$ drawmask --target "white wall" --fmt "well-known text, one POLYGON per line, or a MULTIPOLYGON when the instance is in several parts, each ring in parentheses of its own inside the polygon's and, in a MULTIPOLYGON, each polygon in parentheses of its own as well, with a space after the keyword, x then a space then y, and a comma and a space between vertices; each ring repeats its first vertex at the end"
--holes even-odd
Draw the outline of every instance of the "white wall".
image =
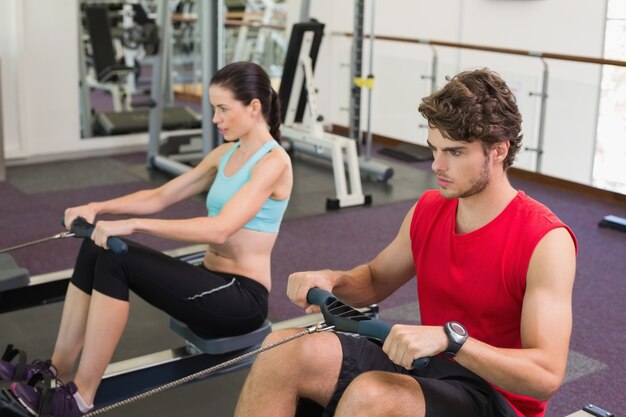
POLYGON ((4 147, 6 156, 20 153, 17 92, 17 50, 18 46, 16 10, 16 3, 20 0, 6 0, 0 3, 0 62, 2 74, 1 82, 2 90, 2 116, 4 131, 4 147))
MULTIPOLYGON (((381 35, 455 42, 514 49, 593 57, 602 57, 606 1, 584 0, 574 4, 568 0, 446 0, 438 2, 423 0, 378 0, 376 4, 375 33, 381 35)), ((549 71, 542 173, 590 185, 595 145, 596 118, 599 95, 600 65, 566 62, 546 59, 549 71)), ((433 55, 430 47, 425 45, 378 41, 374 45, 374 72, 376 83, 373 93, 372 132, 414 143, 425 144, 426 131, 417 110, 421 97, 430 93, 430 81, 421 77, 429 75, 433 55)), ((320 89, 320 105, 329 123, 348 125, 349 67, 351 40, 331 33, 352 31, 354 2, 348 1, 313 0, 310 14, 328 25, 316 72, 320 89)), ((515 90, 524 119, 525 146, 536 147, 538 139, 540 98, 529 94, 541 91, 543 63, 536 58, 435 47, 439 59, 438 86, 445 82, 444 77, 468 68, 487 66, 499 72, 515 90)), ((525 151, 520 153, 515 167, 535 171, 536 153, 525 151)), ((365 33, 369 32, 370 1, 366 1, 365 33)), ((365 76, 368 69, 369 43, 364 44, 365 76)), ((367 93, 364 89, 364 108, 367 93)), ((363 113, 363 123, 368 116, 363 113)))
MULTIPOLYGON (((5 154, 8 159, 53 157, 97 150, 114 150, 147 143, 147 135, 80 140, 79 125, 78 59, 77 42, 77 0, 1 0, 0 5, 0 56, 2 60, 3 105, 5 132, 5 154)), ((606 0, 582 0, 574 3, 565 0, 378 0, 375 21, 376 34, 438 40, 595 57, 602 56, 606 0)), ((590 185, 593 155, 600 69, 594 64, 574 64, 548 59, 550 69, 543 173, 590 185)), ((428 45, 375 42, 374 70, 376 85, 373 94, 373 132, 424 145, 426 136, 417 109, 420 99, 430 91, 430 81, 421 77, 429 74, 432 52, 428 45)), ((331 35, 336 31, 352 31, 354 1, 311 0, 311 15, 328 25, 316 71, 320 95, 320 107, 328 123, 348 125, 350 39, 331 35)), ((524 116, 524 133, 529 146, 536 145, 540 99, 527 95, 540 87, 542 66, 539 60, 525 57, 506 57, 502 54, 460 51, 454 48, 436 47, 439 59, 438 84, 442 84, 445 77, 468 67, 488 66, 501 73, 518 93, 518 100, 524 116)), ((535 155, 527 152, 520 155, 518 167, 534 171, 535 155)), ((369 31, 370 2, 366 1, 365 32, 369 31)), ((369 45, 366 41, 363 73, 367 75, 369 45)), ((364 122, 366 122, 367 91, 363 91, 364 122)))
MULTIPOLYGON (((536 0, 532 1, 490 0, 466 0, 462 42, 467 43, 580 56, 601 57, 603 53, 604 27, 606 15, 606 2, 587 0, 576 2, 576 8, 568 0, 536 0), (475 30, 482 26, 486 30, 475 30)), ((547 59, 549 77, 542 173, 587 184, 591 184, 601 69, 599 65, 547 59)), ((537 146, 539 97, 529 98, 528 93, 533 90, 539 91, 542 66, 538 59, 522 58, 511 60, 506 55, 486 56, 483 52, 480 56, 502 73, 506 79, 518 83, 524 96, 518 96, 525 120, 524 129, 527 145, 537 146)), ((520 167, 533 170, 535 157, 533 152, 520 153, 520 167)), ((468 54, 464 63, 470 66, 481 65, 475 54, 468 54)))

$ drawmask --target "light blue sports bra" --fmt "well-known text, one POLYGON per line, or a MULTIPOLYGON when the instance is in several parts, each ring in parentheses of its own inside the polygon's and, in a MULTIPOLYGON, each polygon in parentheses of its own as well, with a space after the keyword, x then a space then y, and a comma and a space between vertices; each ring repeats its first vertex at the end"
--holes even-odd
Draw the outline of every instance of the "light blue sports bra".
MULTIPOLYGON (((252 169, 255 164, 273 148, 279 144, 275 141, 271 140, 266 143, 232 176, 226 176, 224 173, 224 168, 234 152, 239 146, 239 141, 228 150, 220 160, 216 177, 207 195, 206 205, 209 217, 213 217, 218 215, 223 207, 232 197, 250 178, 252 169)), ((288 204, 289 199, 281 200, 276 200, 268 198, 257 214, 243 227, 246 229, 264 232, 278 232, 284 213, 288 204)))

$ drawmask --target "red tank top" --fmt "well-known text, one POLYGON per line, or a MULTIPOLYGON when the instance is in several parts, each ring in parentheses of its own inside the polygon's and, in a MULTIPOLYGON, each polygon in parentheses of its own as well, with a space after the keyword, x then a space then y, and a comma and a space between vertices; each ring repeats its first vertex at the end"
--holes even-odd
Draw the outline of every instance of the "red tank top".
MULTIPOLYGON (((574 233, 546 207, 520 191, 505 209, 492 221, 478 230, 464 234, 456 234, 456 211, 459 199, 445 199, 436 191, 427 191, 422 195, 415 208, 410 231, 418 286, 418 295, 422 324, 439 326, 451 320, 459 321, 465 326, 471 336, 495 347, 510 348, 521 348, 520 322, 527 272, 531 256, 537 244, 546 233, 556 228, 565 227, 576 244, 574 233)), ((543 402, 504 391, 496 387, 517 411, 520 416, 537 417, 544 415, 547 402, 543 402)))

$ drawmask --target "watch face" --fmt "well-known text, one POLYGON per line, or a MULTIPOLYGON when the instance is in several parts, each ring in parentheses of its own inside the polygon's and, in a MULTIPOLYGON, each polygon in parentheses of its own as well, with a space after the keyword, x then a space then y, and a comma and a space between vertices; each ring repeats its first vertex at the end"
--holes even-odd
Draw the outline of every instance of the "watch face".
POLYGON ((460 335, 465 335, 466 333, 466 332, 465 328, 458 323, 456 322, 451 322, 450 325, 451 330, 460 335))

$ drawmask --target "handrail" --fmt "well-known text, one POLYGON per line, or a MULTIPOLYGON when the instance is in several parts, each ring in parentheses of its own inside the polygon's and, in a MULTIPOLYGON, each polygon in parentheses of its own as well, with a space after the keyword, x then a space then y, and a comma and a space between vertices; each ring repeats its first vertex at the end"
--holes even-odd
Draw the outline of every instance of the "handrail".
MULTIPOLYGON (((435 91, 438 59, 434 46, 438 46, 451 47, 481 51, 517 55, 540 59, 543 65, 542 82, 542 87, 541 91, 528 93, 532 96, 538 96, 541 98, 539 123, 537 143, 537 147, 526 147, 525 150, 536 153, 536 171, 541 172, 542 164, 546 110, 546 105, 548 86, 549 71, 546 59, 550 59, 563 60, 573 62, 590 63, 626 67, 626 61, 562 54, 516 49, 487 46, 454 42, 381 35, 375 35, 373 39, 378 40, 428 45, 431 49, 433 53, 432 72, 429 76, 422 76, 423 80, 427 78, 431 80, 431 92, 435 91)), ((333 32, 332 35, 351 37, 354 35, 349 32, 333 32)), ((363 36, 369 38, 371 34, 363 36)))
POLYGON ((243 27, 241 26, 256 28, 266 28, 280 30, 285 30, 287 26, 278 24, 268 24, 255 21, 249 21, 247 22, 239 20, 228 19, 224 21, 225 26, 234 27, 243 27))
MULTIPOLYGON (((437 46, 454 47, 464 49, 469 49, 483 51, 535 57, 541 58, 563 60, 569 61, 626 67, 626 61, 591 57, 535 51, 487 46, 454 42, 412 38, 381 35, 376 35, 374 39, 398 42, 424 44, 437 46)), ((331 34, 342 36, 350 37, 353 35, 349 32, 334 32, 331 34)), ((364 36, 369 37, 369 35, 364 36)))

